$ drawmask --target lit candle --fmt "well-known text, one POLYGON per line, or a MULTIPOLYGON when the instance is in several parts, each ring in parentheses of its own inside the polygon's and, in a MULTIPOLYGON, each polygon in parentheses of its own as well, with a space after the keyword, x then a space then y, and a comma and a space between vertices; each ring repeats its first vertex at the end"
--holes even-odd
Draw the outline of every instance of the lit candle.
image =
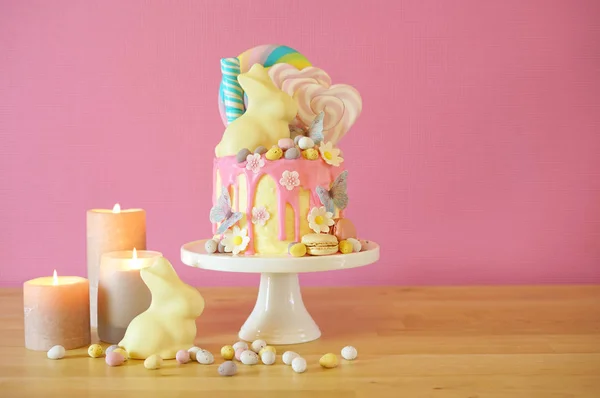
POLYGON ((57 276, 56 269, 52 277, 43 277, 30 280, 25 282, 23 287, 25 343, 26 348, 33 350, 44 351, 48 350, 55 345, 61 345, 68 350, 89 345, 91 341, 90 330, 89 283, 85 278, 70 276, 57 276))
POLYGON ((129 324, 134 317, 148 309, 151 301, 151 293, 143 281, 140 274, 141 269, 151 266, 163 254, 155 251, 145 251, 135 249, 131 251, 116 251, 103 254, 101 259, 98 290, 98 334, 101 341, 116 344, 122 339, 129 324))
POLYGON ((123 209, 117 202, 112 209, 92 209, 87 212, 87 273, 90 285, 91 326, 97 327, 97 298, 99 269, 102 254, 113 251, 130 250, 135 247, 143 251, 146 247, 146 212, 141 209, 123 209))

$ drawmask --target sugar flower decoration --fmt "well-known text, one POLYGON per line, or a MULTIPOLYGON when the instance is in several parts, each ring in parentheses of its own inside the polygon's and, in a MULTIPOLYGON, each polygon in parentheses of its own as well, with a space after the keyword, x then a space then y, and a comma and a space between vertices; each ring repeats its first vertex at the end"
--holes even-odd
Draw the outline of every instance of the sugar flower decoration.
POLYGON ((264 226, 267 220, 270 218, 270 214, 267 209, 263 206, 259 207, 253 207, 252 210, 252 223, 256 225, 259 225, 264 226))
POLYGON ((224 251, 236 255, 245 250, 250 240, 251 239, 247 236, 247 232, 246 228, 241 228, 238 226, 234 226, 233 228, 225 233, 221 244, 225 246, 224 251))
POLYGON ((344 160, 340 155, 340 149, 334 148, 332 142, 327 142, 319 146, 319 150, 323 159, 326 163, 338 167, 344 160))
POLYGON ((298 172, 296 171, 291 171, 291 172, 286 170, 282 173, 282 177, 280 180, 280 184, 290 190, 294 189, 295 187, 300 185, 300 181, 298 172))
POLYGON ((260 170, 265 164, 265 160, 262 158, 260 154, 256 153, 255 154, 251 154, 247 155, 246 161, 247 161, 246 165, 246 169, 250 170, 254 173, 257 174, 260 170))
POLYGON ((313 207, 310 211, 308 215, 309 228, 313 230, 316 233, 326 233, 329 231, 329 227, 334 225, 333 217, 333 213, 326 210, 325 205, 320 207, 313 207))

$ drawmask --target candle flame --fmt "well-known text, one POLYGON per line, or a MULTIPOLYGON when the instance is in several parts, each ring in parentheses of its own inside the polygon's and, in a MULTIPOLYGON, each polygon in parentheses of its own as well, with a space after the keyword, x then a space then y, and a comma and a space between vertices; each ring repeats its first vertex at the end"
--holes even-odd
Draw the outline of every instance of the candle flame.
POLYGON ((114 213, 119 213, 121 212, 121 208, 119 203, 116 203, 113 208, 112 211, 114 213))
POLYGON ((133 252, 132 259, 135 260, 137 260, 138 256, 137 255, 137 251, 135 247, 133 250, 133 252))
POLYGON ((58 285, 58 281, 57 272, 58 271, 54 270, 53 275, 53 285, 58 285))

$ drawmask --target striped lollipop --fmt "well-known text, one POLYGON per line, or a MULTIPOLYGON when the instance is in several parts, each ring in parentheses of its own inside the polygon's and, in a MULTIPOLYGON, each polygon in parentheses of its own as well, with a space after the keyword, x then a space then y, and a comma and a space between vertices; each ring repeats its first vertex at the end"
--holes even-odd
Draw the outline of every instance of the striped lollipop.
POLYGON ((223 59, 221 62, 221 67, 223 75, 219 96, 219 111, 224 124, 226 126, 245 112, 245 99, 243 91, 237 82, 237 76, 241 73, 247 72, 251 66, 257 63, 262 65, 266 68, 282 63, 293 65, 296 69, 300 70, 312 65, 307 58, 292 48, 287 46, 272 44, 267 45, 261 45, 247 50, 242 53, 236 58, 227 58, 224 60, 238 60, 239 70, 234 66, 227 65, 224 72, 223 59), (232 97, 225 95, 227 87, 233 87, 232 97), (241 91, 241 104, 238 100, 237 94, 241 91), (228 114, 228 104, 230 111, 228 114))
POLYGON ((244 93, 237 79, 240 73, 240 61, 236 58, 225 58, 221 60, 221 67, 222 77, 219 95, 219 103, 224 105, 220 109, 221 117, 223 118, 226 125, 233 121, 243 114, 245 110, 244 103, 244 93))

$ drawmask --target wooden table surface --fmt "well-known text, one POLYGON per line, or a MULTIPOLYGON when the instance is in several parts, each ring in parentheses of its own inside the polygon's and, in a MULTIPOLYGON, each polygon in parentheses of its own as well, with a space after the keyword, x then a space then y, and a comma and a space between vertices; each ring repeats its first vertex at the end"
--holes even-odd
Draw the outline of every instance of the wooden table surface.
MULTIPOLYGON (((46 359, 46 353, 29 351, 24 348, 22 294, 20 289, 0 289, 0 397, 62 397, 71 392, 76 397, 107 397, 107 393, 120 397, 211 397, 311 397, 371 397, 459 397, 463 398, 528 397, 556 398, 561 397, 600 398, 600 286, 548 286, 543 287, 309 288, 303 289, 305 303, 322 330, 322 339, 302 345, 277 347, 280 353, 290 348, 298 352, 310 362, 306 374, 296 374, 278 358, 277 365, 238 366, 239 373, 233 378, 218 377, 217 368, 222 359, 209 366, 192 363, 180 367, 173 361, 166 361, 162 369, 155 371, 144 370, 142 361, 129 361, 125 366, 112 368, 105 365, 104 360, 87 357, 85 349, 69 351, 64 359, 56 361, 46 359), (359 351, 358 360, 351 362, 342 361, 337 369, 322 369, 318 364, 319 356, 328 352, 338 353, 344 345, 354 345, 359 351)), ((238 329, 252 309, 257 290, 252 288, 201 288, 207 308, 198 321, 197 345, 218 354, 221 346, 235 342, 238 329)))

